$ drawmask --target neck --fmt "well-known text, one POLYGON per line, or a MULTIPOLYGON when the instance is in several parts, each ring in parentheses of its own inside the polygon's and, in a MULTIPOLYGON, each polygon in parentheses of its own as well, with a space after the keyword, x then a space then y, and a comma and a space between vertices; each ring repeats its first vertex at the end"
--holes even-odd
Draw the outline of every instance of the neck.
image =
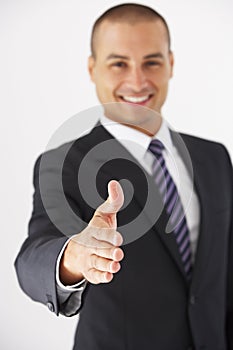
POLYGON ((139 131, 151 137, 154 137, 152 136, 156 135, 160 128, 162 123, 162 117, 158 118, 157 117, 156 123, 155 121, 154 125, 146 126, 145 125, 141 126, 124 123, 121 123, 121 124, 139 131))

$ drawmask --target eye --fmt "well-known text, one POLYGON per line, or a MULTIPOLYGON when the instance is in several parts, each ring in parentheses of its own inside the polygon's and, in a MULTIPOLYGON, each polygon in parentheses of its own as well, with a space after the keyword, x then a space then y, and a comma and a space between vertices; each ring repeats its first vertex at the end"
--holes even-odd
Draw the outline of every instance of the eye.
POLYGON ((122 61, 119 61, 115 62, 111 65, 114 67, 122 68, 126 67, 126 63, 122 61))
POLYGON ((144 64, 146 64, 146 66, 159 66, 161 63, 157 61, 148 61, 144 64))

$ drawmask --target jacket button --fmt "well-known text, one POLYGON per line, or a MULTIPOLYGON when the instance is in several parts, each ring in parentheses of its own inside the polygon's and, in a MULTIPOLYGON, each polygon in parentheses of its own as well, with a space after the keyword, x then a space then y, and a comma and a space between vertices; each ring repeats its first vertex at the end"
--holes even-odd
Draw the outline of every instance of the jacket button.
POLYGON ((47 302, 47 306, 50 311, 53 312, 54 312, 54 306, 52 302, 47 302))
POLYGON ((191 295, 190 299, 190 303, 191 305, 195 305, 196 303, 196 297, 193 295, 191 295))

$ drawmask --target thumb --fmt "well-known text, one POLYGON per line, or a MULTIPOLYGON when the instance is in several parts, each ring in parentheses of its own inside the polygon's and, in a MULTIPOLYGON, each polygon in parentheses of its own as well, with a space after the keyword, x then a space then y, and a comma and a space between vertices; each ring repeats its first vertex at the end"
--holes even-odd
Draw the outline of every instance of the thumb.
POLYGON ((111 180, 108 184, 108 195, 109 193, 107 200, 97 208, 90 222, 89 223, 90 226, 106 228, 111 228, 116 229, 117 227, 117 220, 116 215, 122 206, 124 202, 124 196, 122 188, 120 184, 115 180, 111 180))
POLYGON ((122 206, 124 202, 124 194, 121 186, 119 182, 115 180, 111 180, 108 184, 108 197, 106 201, 97 208, 96 212, 102 215, 105 214, 115 214, 119 211, 122 206))

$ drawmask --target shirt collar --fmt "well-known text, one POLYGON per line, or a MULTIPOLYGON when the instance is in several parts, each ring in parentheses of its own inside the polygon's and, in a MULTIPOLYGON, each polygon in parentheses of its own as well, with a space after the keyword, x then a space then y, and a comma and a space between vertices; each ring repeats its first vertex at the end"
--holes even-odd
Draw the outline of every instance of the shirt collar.
POLYGON ((131 153, 139 160, 143 158, 148 150, 149 145, 152 139, 159 139, 164 145, 166 151, 172 152, 173 145, 169 128, 167 123, 165 119, 162 119, 162 122, 160 128, 156 134, 152 138, 149 136, 137 130, 122 124, 113 121, 108 118, 104 115, 101 115, 100 121, 107 131, 112 135, 131 153))
POLYGON ((165 148, 165 151, 172 152, 173 146, 174 148, 171 136, 171 134, 168 123, 167 122, 165 119, 162 119, 162 123, 160 128, 156 134, 152 139, 156 139, 160 140, 163 144, 165 148))

